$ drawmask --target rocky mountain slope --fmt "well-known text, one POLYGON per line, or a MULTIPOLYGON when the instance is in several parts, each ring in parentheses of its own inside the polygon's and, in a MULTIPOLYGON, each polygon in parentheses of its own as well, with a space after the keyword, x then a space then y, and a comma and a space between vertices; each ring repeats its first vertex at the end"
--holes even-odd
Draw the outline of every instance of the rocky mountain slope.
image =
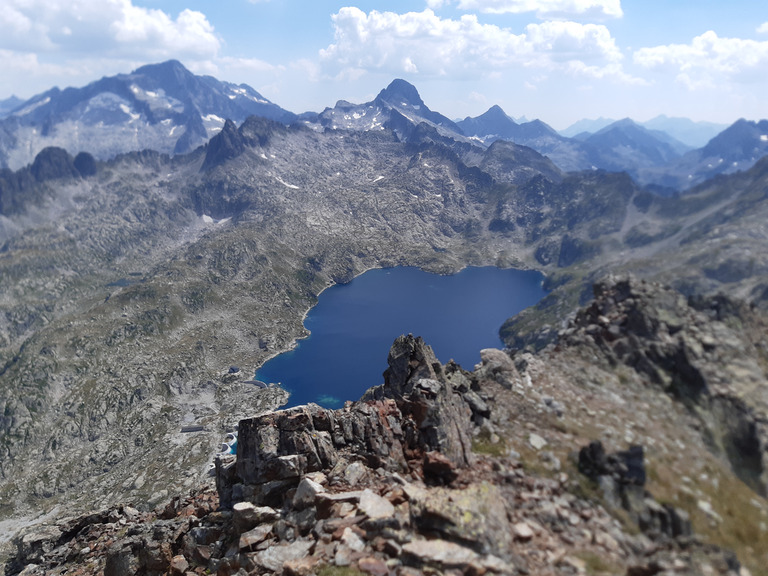
MULTIPOLYGON (((323 289, 374 267, 413 265, 444 274, 468 265, 534 267, 545 272, 551 294, 538 306, 506 324, 502 334, 517 353, 513 361, 494 355, 506 377, 487 367, 471 376, 452 365, 428 375, 471 420, 449 448, 442 426, 398 438, 405 457, 374 467, 369 453, 350 452, 333 438, 333 449, 366 463, 370 490, 396 505, 420 501, 424 468, 406 456, 438 449, 456 468, 448 490, 488 485, 514 511, 519 503, 542 502, 531 511, 499 515, 502 529, 525 523, 544 548, 532 547, 520 567, 558 563, 541 550, 564 551, 562 571, 586 569, 595 557, 611 570, 657 573, 678 559, 680 570, 708 565, 724 573, 736 565, 717 549, 677 543, 661 549, 612 521, 591 500, 601 493, 614 518, 628 516, 633 525, 680 524, 664 505, 684 511, 705 540, 734 551, 748 567, 764 565, 765 422, 763 316, 768 298, 768 243, 764 223, 768 214, 768 160, 758 160, 750 170, 709 180, 684 195, 665 198, 641 189, 627 174, 595 170, 565 174, 534 149, 499 140, 487 148, 465 138, 451 139, 446 122, 431 113, 406 85, 396 83, 379 98, 390 119, 377 130, 283 123, 252 116, 239 125, 228 121, 204 147, 174 156, 148 151, 125 154, 107 162, 49 147, 28 168, 0 173, 0 532, 11 534, 18 527, 128 502, 142 514, 203 482, 224 435, 242 419, 276 409, 285 399, 284 391, 245 384, 254 368, 305 334, 301 318, 323 289), (615 502, 646 497, 602 490, 609 483, 627 484, 594 448, 588 471, 600 487, 581 484, 568 456, 598 439, 611 455, 640 442, 647 450, 648 489, 661 504, 637 508, 615 502), (591 309, 572 315, 592 298, 592 283, 608 274, 630 272, 644 280, 663 280, 681 295, 637 281, 601 283, 591 309), (417 485, 402 502, 375 482, 378 467, 417 485), (556 527, 572 518, 560 497, 573 504, 574 527, 585 521, 580 511, 602 520, 562 539, 556 527), (464 469, 454 453, 467 454, 473 441, 484 467, 464 469), (565 470, 569 479, 537 482, 565 470), (654 559, 652 550, 667 550, 672 556, 654 559)), ((308 511, 285 519, 284 528, 229 554, 231 531, 203 544, 215 560, 257 553, 262 542, 287 544, 298 550, 340 540, 319 528, 308 511)), ((396 523, 418 540, 433 533, 474 553, 478 568, 504 572, 489 555, 516 567, 524 542, 470 541, 402 511, 396 523)), ((39 538, 24 562, 59 562, 48 553, 66 544, 72 552, 87 526, 136 521, 124 507, 39 538)), ((376 562, 408 543, 387 535, 376 549, 374 528, 357 545, 376 562)), ((419 419, 387 385, 368 398, 394 409, 393 418, 419 419)), ((114 551, 113 561, 130 567, 146 533, 136 526, 135 539, 114 551)), ((112 527, 93 528, 95 550, 105 551, 112 527)), ((242 495, 262 481, 232 483, 230 499, 242 495)), ((352 498, 339 516, 360 517, 359 499, 352 498)), ((181 552, 178 532, 162 555, 181 552)), ((337 543, 317 557, 335 563, 337 543)), ((437 499, 459 497, 458 492, 435 492, 437 499)), ((338 471, 321 466, 329 484, 338 471)), ((213 515, 210 522, 227 523, 226 515, 213 515)), ((198 558, 196 567, 220 568, 198 558)), ((439 458, 429 465, 446 470, 439 458)), ((210 501, 199 513, 209 517, 210 501)))
POLYGON ((16 226, 2 248, 0 411, 4 515, 20 515, 29 506, 48 506, 82 493, 89 504, 112 501, 124 493, 153 502, 163 498, 170 482, 195 483, 225 432, 245 413, 279 401, 276 391, 237 385, 248 377, 229 375, 232 364, 249 371, 305 333, 300 320, 322 289, 334 282, 345 282, 369 267, 409 264, 447 273, 470 263, 510 265, 522 263, 518 249, 487 229, 486 199, 493 179, 478 169, 464 165, 450 151, 432 146, 408 147, 390 136, 365 133, 318 133, 254 118, 233 132, 227 127, 203 151, 174 159, 154 153, 128 155, 102 166, 94 176, 69 175, 58 180, 55 195, 8 219, 16 226), (187 424, 205 426, 201 434, 179 434, 187 424), (128 481, 129 469, 148 472, 128 481))
POLYGON ((765 207, 764 162, 748 173, 704 187, 696 194, 676 199, 656 198, 638 189, 626 175, 592 172, 564 177, 542 158, 532 164, 530 149, 515 147, 500 164, 497 149, 468 153, 481 167, 466 165, 450 150, 433 143, 403 144, 390 134, 329 131, 325 134, 253 118, 237 129, 229 125, 202 151, 172 159, 156 154, 128 155, 103 166, 93 175, 69 174, 56 181, 52 195, 8 220, 16 225, 1 252, 3 317, 0 326, 3 476, 5 514, 18 514, 29 505, 53 505, 62 496, 87 490, 102 495, 105 503, 123 494, 159 501, 170 476, 203 469, 222 433, 240 417, 226 412, 248 391, 257 408, 278 400, 274 395, 228 385, 230 365, 252 368, 302 335, 301 317, 325 285, 346 281, 369 267, 408 264, 446 273, 471 263, 539 267, 548 273, 554 293, 544 304, 551 315, 570 313, 589 279, 600 270, 630 268, 649 276, 674 277, 678 287, 709 294, 725 285, 756 302, 765 302, 766 270, 759 221, 765 207), (162 457, 180 464, 139 482, 127 482, 121 472, 162 457), (184 425, 207 425, 203 435, 179 435, 184 425))
POLYGON ((14 106, 0 115, 0 167, 18 169, 31 162, 42 148, 53 146, 63 148, 73 154, 88 152, 100 159, 106 160, 120 153, 150 149, 166 153, 186 153, 203 144, 221 129, 226 118, 239 123, 252 114, 290 124, 297 116, 272 103, 250 87, 221 81, 209 76, 195 76, 176 60, 159 64, 144 66, 130 73, 103 78, 82 88, 52 89, 14 106))
MULTIPOLYGON (((309 405, 241 420, 238 455, 217 459, 216 493, 201 489, 145 514, 125 504, 32 531, 17 540, 17 550, 5 574, 145 574, 234 573, 263 574, 394 574, 445 573, 468 574, 737 574, 764 573, 767 504, 734 478, 726 459, 713 452, 683 394, 658 394, 650 369, 666 369, 660 357, 647 356, 637 371, 617 372, 611 361, 623 338, 604 339, 618 327, 629 337, 680 298, 662 287, 628 279, 610 279, 596 287, 596 301, 563 332, 560 345, 537 355, 484 350, 481 363, 470 373, 451 363, 442 366, 422 339, 400 336, 390 350, 384 384, 368 391, 362 400, 335 411, 309 405), (635 312, 625 324, 616 322, 630 305, 635 312), (599 326, 593 315, 603 313, 611 319, 599 326)), ((702 315, 697 328, 717 331, 725 317, 702 315)))

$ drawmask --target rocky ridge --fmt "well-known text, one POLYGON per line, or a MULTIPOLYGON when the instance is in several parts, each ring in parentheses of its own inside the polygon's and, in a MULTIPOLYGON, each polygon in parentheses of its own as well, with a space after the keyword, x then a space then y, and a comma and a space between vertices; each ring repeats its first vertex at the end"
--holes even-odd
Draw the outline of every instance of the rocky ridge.
POLYGON ((761 161, 751 171, 705 184, 683 198, 658 198, 639 189, 626 175, 597 172, 563 175, 535 151, 500 142, 477 157, 475 148, 464 155, 434 142, 402 143, 388 133, 317 132, 253 117, 237 128, 232 124, 203 150, 174 158, 151 152, 127 155, 97 166, 96 174, 37 182, 44 198, 39 206, 30 197, 22 212, 4 217, 17 228, 9 232, 0 255, 2 277, 10 281, 0 284, 0 403, 2 502, 0 516, 23 515, 39 506, 48 511, 60 500, 93 493, 105 505, 130 497, 156 504, 172 482, 191 488, 224 433, 248 410, 276 408, 280 399, 230 380, 229 366, 254 367, 306 334, 300 320, 321 290, 377 266, 413 265, 444 274, 470 264, 542 268, 553 291, 533 317, 535 327, 549 325, 547 342, 554 338, 563 320, 587 294, 586 284, 607 270, 633 269, 644 277, 664 279, 687 293, 711 294, 723 288, 760 306, 766 303, 768 237, 765 232, 767 164, 761 161), (123 474, 140 467, 148 472, 136 483, 123 474), (204 426, 200 434, 179 434, 186 425, 204 426))
POLYGON ((652 384, 683 403, 701 422, 702 432, 714 452, 728 460, 735 474, 762 496, 768 494, 768 392, 764 386, 768 364, 768 344, 764 319, 746 304, 723 295, 687 298, 673 290, 627 277, 599 282, 594 286, 595 301, 578 313, 568 327, 560 333, 560 342, 575 346, 593 346, 600 349, 600 356, 612 366, 622 364, 631 368, 652 384))
MULTIPOLYGON (((517 396, 519 407, 536 405, 534 388, 523 396, 514 392, 532 378, 526 368, 499 350, 483 350, 481 364, 470 374, 451 364, 441 365, 423 341, 410 336, 398 338, 390 352, 384 385, 368 392, 364 399, 333 412, 310 404, 241 421, 238 456, 217 460, 218 497, 209 489, 198 490, 148 514, 124 505, 35 531, 18 539, 16 556, 6 566, 6 574, 221 574, 331 574, 333 569, 348 569, 350 574, 586 574, 590 573, 663 574, 748 574, 735 555, 693 536, 687 512, 655 501, 645 489, 643 450, 637 444, 627 451, 607 455, 598 441, 582 447, 571 473, 557 467, 535 471, 506 437, 511 427, 522 426, 528 430, 527 444, 541 451, 548 442, 530 429, 535 420, 508 421, 508 396, 517 396), (631 513, 625 521, 615 514, 622 509, 631 513)), ((552 464, 557 457, 540 453, 535 459, 552 464)), ((536 429, 553 440, 555 429, 536 429)))

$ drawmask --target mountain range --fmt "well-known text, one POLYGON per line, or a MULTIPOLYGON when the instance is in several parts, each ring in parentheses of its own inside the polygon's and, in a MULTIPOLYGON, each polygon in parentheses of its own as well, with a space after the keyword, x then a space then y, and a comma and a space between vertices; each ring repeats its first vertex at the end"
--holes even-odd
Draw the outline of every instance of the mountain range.
POLYGON ((258 115, 288 125, 296 121, 318 130, 392 130, 402 140, 425 138, 424 130, 432 133, 432 139, 484 147, 501 138, 528 147, 550 158, 562 171, 597 170, 626 171, 639 183, 667 193, 686 189, 717 174, 746 169, 765 153, 764 126, 742 120, 722 131, 722 126, 660 116, 641 125, 629 119, 585 121, 559 133, 540 120, 517 123, 497 105, 480 116, 455 122, 425 105, 414 85, 396 79, 371 102, 358 104, 341 101, 319 113, 308 112, 298 115, 280 108, 246 85, 237 85, 190 73, 177 60, 139 68, 132 73, 102 79, 83 88, 53 89, 23 102, 11 98, 0 105, 0 166, 17 169, 32 162, 36 154, 46 146, 59 146, 74 155, 85 151, 104 161, 120 153, 147 149, 176 154, 191 151, 217 133, 228 119, 240 125, 249 115, 258 115), (701 143, 706 136, 706 145, 693 148, 682 141, 701 143))
MULTIPOLYGON (((691 148, 700 148, 715 136, 728 127, 727 125, 701 121, 695 122, 687 118, 677 118, 660 115, 644 122, 636 122, 641 126, 648 129, 664 132, 691 148)), ((596 119, 585 119, 578 121, 567 128, 559 131, 562 136, 573 137, 583 133, 594 133, 617 121, 616 120, 601 117, 596 119)))
POLYGON ((151 149, 168 153, 185 153, 204 143, 221 129, 226 118, 239 123, 252 114, 287 122, 293 121, 297 116, 282 109, 248 86, 222 82, 210 76, 195 76, 177 61, 168 61, 161 64, 143 66, 132 73, 103 78, 82 88, 51 89, 24 102, 6 101, 0 114, 0 163, 13 168, 25 166, 43 147, 54 146, 77 152, 89 152, 101 159, 108 159, 117 154, 144 149, 151 149))
MULTIPOLYGON (((679 560, 702 542, 671 529, 655 540, 642 531, 687 517, 707 546, 725 546, 757 573, 767 562, 768 534, 759 527, 768 513, 768 420, 766 319, 768 311, 768 162, 762 144, 766 123, 738 122, 701 148, 683 153, 675 141, 626 120, 579 139, 562 137, 541 121, 516 123, 499 109, 457 123, 429 109, 412 85, 397 79, 368 104, 339 103, 317 114, 289 115, 249 89, 190 75, 174 61, 24 102, 1 121, 6 141, 35 133, 25 146, 33 161, 0 171, 0 518, 7 533, 51 518, 133 503, 146 513, 204 482, 223 437, 243 419, 280 407, 287 395, 280 387, 257 388, 241 377, 306 334, 302 318, 323 290, 375 267, 407 265, 447 274, 472 264, 542 270, 549 296, 501 327, 507 350, 487 352, 475 373, 433 361, 391 358, 392 368, 410 387, 387 397, 381 388, 354 409, 383 419, 377 433, 404 438, 401 450, 423 437, 429 451, 403 453, 409 468, 393 473, 389 461, 366 459, 361 435, 334 429, 335 415, 289 418, 284 427, 313 424, 297 436, 274 428, 251 447, 269 466, 243 460, 231 475, 230 497, 260 499, 254 490, 274 490, 294 501, 294 465, 307 467, 307 446, 339 446, 360 436, 361 478, 390 478, 397 506, 411 499, 414 514, 401 522, 434 536, 437 514, 416 507, 434 493, 457 509, 451 467, 431 449, 444 443, 431 402, 472 423, 454 446, 458 454, 488 454, 462 478, 487 501, 505 501, 531 531, 517 527, 517 516, 502 514, 500 534, 521 534, 499 548, 509 558, 531 554, 531 566, 556 565, 563 574, 586 569, 587 560, 560 563, 543 553, 565 528, 575 554, 583 538, 596 572, 620 573, 638 561, 637 573, 660 573, 647 556, 674 550, 679 560), (608 444, 611 453, 642 443, 648 451, 648 473, 627 511, 619 486, 628 479, 601 469, 583 482, 571 455, 594 440, 608 444), (89 150, 52 145, 65 125, 100 135, 89 150), (166 148, 113 151, 128 129, 155 136, 166 148), (182 153, 179 141, 195 122, 211 114, 210 138, 182 153), (565 170, 556 159, 629 163, 632 168, 565 170), (687 175, 685 193, 658 194, 638 176, 654 170, 658 188, 687 175), (229 118, 214 111, 220 100, 245 114, 250 102, 276 114, 229 118), (430 402, 413 399, 404 420, 383 418, 409 394, 419 392, 430 402), (257 488, 235 477, 249 471, 264 475, 257 488), (292 483, 272 484, 272 472, 291 475, 292 483), (715 158, 724 166, 693 174, 715 158)), ((389 548, 393 524, 346 517, 327 539, 303 516, 312 506, 282 509, 273 529, 283 542, 315 534, 319 551, 333 558, 343 531, 359 524, 366 541, 384 533, 377 554, 389 548)), ((74 562, 88 554, 62 543, 88 531, 79 520, 68 527, 19 540, 19 556, 40 561, 54 551, 74 562)), ((182 547, 215 546, 217 557, 244 558, 256 550, 197 531, 201 544, 185 536, 182 547)), ((349 488, 351 473, 327 467, 326 485, 349 488)), ((144 557, 160 545, 132 539, 125 545, 144 557)), ((327 504, 341 517, 357 508, 341 500, 327 504)), ((457 546, 471 546, 455 527, 444 530, 457 546)), ((5 158, 20 158, 21 148, 9 147, 5 158)))

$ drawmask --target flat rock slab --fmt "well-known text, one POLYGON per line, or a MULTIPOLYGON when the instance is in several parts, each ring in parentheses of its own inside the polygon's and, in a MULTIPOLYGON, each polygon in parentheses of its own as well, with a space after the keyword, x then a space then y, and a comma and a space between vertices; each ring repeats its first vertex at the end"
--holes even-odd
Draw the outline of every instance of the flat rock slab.
POLYGON ((411 516, 416 525, 424 532, 436 532, 448 538, 472 542, 477 549, 486 553, 495 553, 506 548, 510 543, 510 528, 503 496, 497 486, 484 482, 463 489, 437 488, 428 489, 409 484, 404 488, 409 497, 411 516))
POLYGON ((386 499, 376 494, 369 489, 365 489, 360 497, 358 509, 371 519, 375 519, 392 517, 395 512, 394 506, 386 499))
POLYGON ((283 569, 283 565, 287 562, 301 559, 308 555, 310 550, 315 543, 311 541, 307 541, 299 540, 285 546, 273 546, 265 550, 258 553, 255 558, 255 562, 261 567, 274 572, 280 573, 283 569))
POLYGON ((272 524, 262 524, 251 530, 240 535, 239 542, 239 551, 248 551, 252 549, 257 545, 265 540, 272 532, 272 524))
POLYGON ((465 566, 472 563, 476 564, 481 557, 472 550, 449 541, 436 539, 438 540, 419 540, 406 543, 403 547, 403 553, 417 558, 423 563, 436 564, 445 567, 454 567, 465 566))

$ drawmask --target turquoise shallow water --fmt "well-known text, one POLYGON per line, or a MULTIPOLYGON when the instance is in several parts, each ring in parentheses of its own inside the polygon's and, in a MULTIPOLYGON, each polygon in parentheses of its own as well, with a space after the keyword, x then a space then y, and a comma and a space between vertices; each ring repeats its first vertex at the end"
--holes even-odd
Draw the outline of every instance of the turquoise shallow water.
POLYGON ((433 348, 438 359, 444 363, 452 359, 470 371, 480 359, 479 351, 485 348, 502 346, 497 332, 506 319, 540 300, 546 293, 542 287, 543 276, 538 272, 481 267, 467 268, 456 274, 448 276, 430 274, 415 268, 400 267, 368 271, 347 284, 333 286, 322 293, 316 306, 308 313, 305 324, 311 335, 298 343, 295 349, 273 358, 256 371, 255 378, 264 382, 278 383, 291 392, 288 407, 313 402, 329 408, 339 407, 347 400, 357 400, 367 388, 383 383, 382 373, 386 369, 388 349, 397 336, 410 333, 422 337, 433 348))

